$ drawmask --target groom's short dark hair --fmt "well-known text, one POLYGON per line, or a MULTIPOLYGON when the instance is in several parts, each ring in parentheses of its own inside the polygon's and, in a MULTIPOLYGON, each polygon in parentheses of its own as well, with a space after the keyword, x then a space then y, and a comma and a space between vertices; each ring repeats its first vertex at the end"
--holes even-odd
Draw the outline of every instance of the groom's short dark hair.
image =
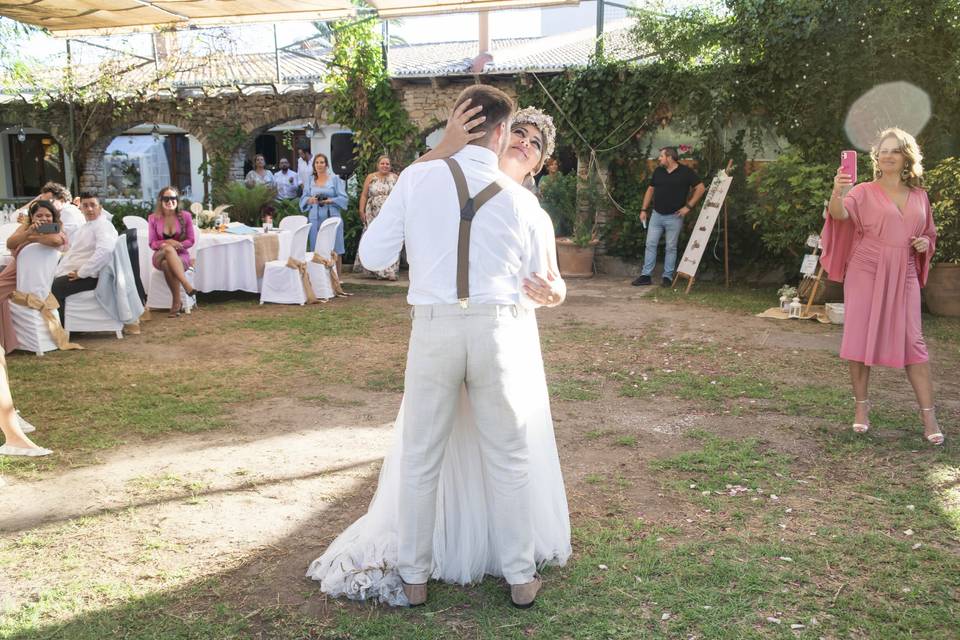
POLYGON ((467 99, 471 100, 470 107, 482 106, 482 111, 478 114, 486 117, 485 121, 473 129, 473 131, 484 131, 487 135, 483 138, 474 141, 473 144, 484 144, 489 138, 489 134, 503 122, 511 120, 516 107, 513 99, 501 90, 489 85, 478 84, 468 87, 460 93, 455 102, 454 109, 467 99))

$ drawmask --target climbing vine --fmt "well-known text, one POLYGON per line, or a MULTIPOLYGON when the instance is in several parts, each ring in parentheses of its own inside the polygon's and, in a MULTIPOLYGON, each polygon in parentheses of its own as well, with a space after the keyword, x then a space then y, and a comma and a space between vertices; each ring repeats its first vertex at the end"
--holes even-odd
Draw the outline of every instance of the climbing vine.
POLYGON ((334 24, 335 41, 330 73, 327 79, 331 94, 331 104, 334 120, 353 131, 358 176, 364 176, 375 169, 376 158, 384 152, 403 165, 417 149, 414 141, 417 131, 390 83, 383 61, 380 36, 376 33, 374 19, 355 22, 339 22, 334 24))

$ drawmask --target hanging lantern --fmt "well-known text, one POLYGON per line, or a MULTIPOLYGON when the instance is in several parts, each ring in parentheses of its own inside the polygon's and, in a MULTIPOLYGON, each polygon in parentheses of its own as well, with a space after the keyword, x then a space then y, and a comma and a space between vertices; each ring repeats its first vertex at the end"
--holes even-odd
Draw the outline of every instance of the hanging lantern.
POLYGON ((308 139, 312 139, 315 132, 315 125, 313 121, 308 122, 305 128, 305 134, 308 139))
POLYGON ((159 125, 155 123, 152 128, 151 133, 153 140, 157 143, 160 139, 160 132, 159 125))
POLYGON ((26 141, 26 134, 22 125, 21 125, 17 134, 17 138, 20 143, 22 143, 26 141))

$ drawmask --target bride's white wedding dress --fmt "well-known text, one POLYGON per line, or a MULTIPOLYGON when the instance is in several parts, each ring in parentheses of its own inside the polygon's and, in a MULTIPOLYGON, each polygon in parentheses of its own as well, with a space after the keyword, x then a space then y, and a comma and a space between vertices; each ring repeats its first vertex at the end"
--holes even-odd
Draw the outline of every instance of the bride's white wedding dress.
MULTIPOLYGON (((480 455, 479 436, 474 425, 466 389, 462 387, 456 422, 446 447, 439 479, 437 518, 433 536, 433 579, 462 584, 477 582, 486 574, 500 576, 499 556, 492 533, 487 503, 488 486, 480 455)), ((333 597, 345 596, 355 600, 375 599, 393 606, 407 606, 397 568, 397 534, 401 449, 404 411, 402 402, 394 430, 393 442, 381 468, 378 487, 367 512, 338 536, 322 555, 310 564, 307 576, 320 582, 322 591, 333 597)), ((529 352, 524 360, 529 363, 528 379, 531 406, 526 430, 530 464, 529 483, 537 565, 564 565, 571 552, 568 508, 556 444, 535 314, 526 313, 529 352)))

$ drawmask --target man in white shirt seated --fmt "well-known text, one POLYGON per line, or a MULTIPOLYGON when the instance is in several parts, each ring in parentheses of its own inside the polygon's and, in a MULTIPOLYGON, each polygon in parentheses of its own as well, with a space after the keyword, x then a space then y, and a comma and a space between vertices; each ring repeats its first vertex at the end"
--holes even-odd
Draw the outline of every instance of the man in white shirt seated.
POLYGON ((277 200, 299 199, 299 192, 300 180, 298 174, 291 170, 289 162, 286 158, 279 159, 279 169, 274 175, 275 184, 277 189, 277 200))
POLYGON ((70 202, 71 194, 65 186, 54 182, 48 182, 41 189, 38 199, 52 201, 60 214, 62 228, 69 241, 73 242, 73 234, 86 223, 83 212, 70 202))
POLYGON ((65 323, 65 306, 67 297, 76 293, 96 289, 100 270, 110 261, 118 235, 108 216, 103 215, 97 194, 86 192, 80 195, 81 209, 86 222, 77 230, 69 241, 67 251, 60 260, 52 286, 51 291, 58 302, 61 325, 65 323))

